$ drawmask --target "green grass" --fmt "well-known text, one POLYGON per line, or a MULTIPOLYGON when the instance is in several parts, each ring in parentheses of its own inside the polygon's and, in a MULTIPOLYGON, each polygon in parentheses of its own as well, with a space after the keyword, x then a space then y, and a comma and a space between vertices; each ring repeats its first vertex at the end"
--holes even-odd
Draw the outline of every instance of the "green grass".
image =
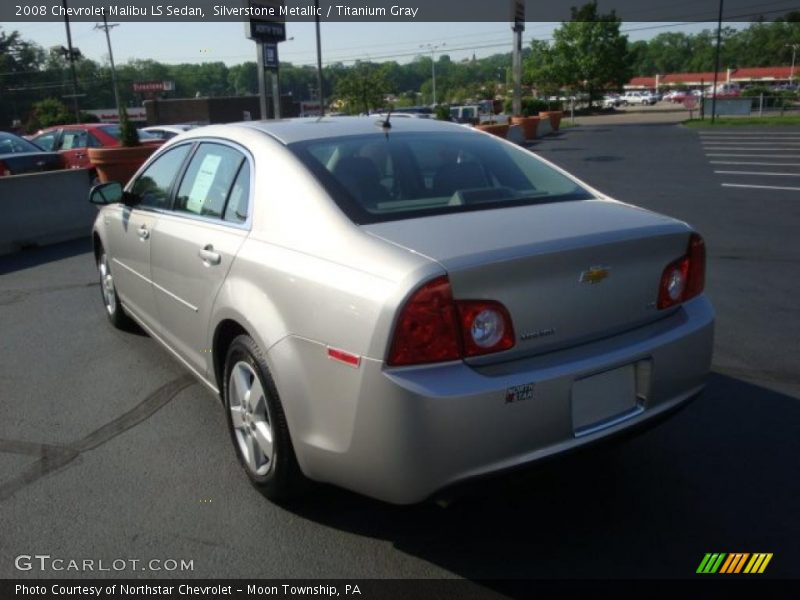
POLYGON ((800 115, 787 115, 783 116, 755 117, 717 117, 712 125, 710 117, 707 117, 703 120, 697 119, 685 120, 684 125, 691 128, 708 128, 722 126, 726 127, 731 126, 751 126, 755 125, 764 126, 800 126, 800 115))

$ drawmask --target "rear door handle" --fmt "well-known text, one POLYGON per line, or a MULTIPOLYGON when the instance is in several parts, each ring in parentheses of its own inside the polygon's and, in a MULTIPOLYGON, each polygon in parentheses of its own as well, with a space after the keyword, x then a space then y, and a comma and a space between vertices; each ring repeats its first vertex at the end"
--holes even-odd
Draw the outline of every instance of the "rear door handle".
POLYGON ((138 235, 140 239, 140 240, 144 241, 148 239, 150 235, 149 231, 143 224, 138 230, 138 235))
POLYGON ((207 266, 212 265, 216 265, 220 264, 221 260, 221 256, 219 252, 214 251, 213 245, 209 244, 203 248, 199 251, 199 256, 207 266))

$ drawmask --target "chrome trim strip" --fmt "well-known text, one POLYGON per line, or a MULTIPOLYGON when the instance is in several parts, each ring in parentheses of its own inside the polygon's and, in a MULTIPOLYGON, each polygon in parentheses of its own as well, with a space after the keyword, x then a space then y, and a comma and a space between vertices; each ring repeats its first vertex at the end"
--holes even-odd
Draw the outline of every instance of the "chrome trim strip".
POLYGON ((574 437, 578 438, 598 432, 621 423, 644 412, 644 407, 640 404, 638 404, 631 409, 615 417, 593 424, 574 430, 574 437))
POLYGON ((216 394, 220 393, 219 389, 201 374, 172 348, 165 341, 143 322, 143 320, 135 314, 132 310, 125 306, 126 313, 132 318, 154 339, 158 342, 176 358, 187 368, 208 388, 216 394))
POLYGON ((198 312, 199 308, 182 299, 168 290, 124 264, 114 257, 112 261, 150 284, 154 287, 163 292, 172 298, 185 306, 195 312, 198 312))

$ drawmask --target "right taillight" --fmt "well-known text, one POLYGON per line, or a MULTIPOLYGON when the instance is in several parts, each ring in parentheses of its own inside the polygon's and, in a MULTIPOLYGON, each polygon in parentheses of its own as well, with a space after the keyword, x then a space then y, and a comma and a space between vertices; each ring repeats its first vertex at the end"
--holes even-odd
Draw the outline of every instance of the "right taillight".
POLYGON ((388 366, 400 366, 448 361, 506 350, 514 346, 514 333, 509 313, 501 303, 489 300, 454 300, 448 277, 442 276, 425 284, 413 293, 402 308, 397 321, 387 361, 388 366))
POLYGON ((665 309, 681 303, 700 294, 704 290, 705 270, 705 247, 703 239, 699 234, 693 233, 690 238, 686 255, 668 265, 663 271, 660 283, 657 305, 657 309, 665 309))

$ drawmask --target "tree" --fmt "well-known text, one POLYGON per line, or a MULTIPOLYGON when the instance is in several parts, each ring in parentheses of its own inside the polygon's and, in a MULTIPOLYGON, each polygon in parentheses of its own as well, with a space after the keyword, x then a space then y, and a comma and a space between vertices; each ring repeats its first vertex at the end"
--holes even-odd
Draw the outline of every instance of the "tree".
POLYGON ((621 21, 613 11, 604 15, 598 13, 596 1, 577 8, 573 8, 570 21, 564 23, 554 31, 552 46, 537 45, 528 62, 527 71, 536 84, 545 86, 555 84, 589 93, 590 101, 595 99, 600 91, 611 87, 618 88, 628 81, 630 76, 627 47, 627 36, 620 33, 621 21))
POLYGON ((368 112, 384 107, 384 97, 390 88, 383 74, 377 66, 371 63, 359 62, 339 78, 336 85, 336 95, 344 104, 345 109, 349 112, 368 112))
POLYGON ((27 126, 27 130, 31 132, 47 127, 74 122, 74 117, 67 107, 57 99, 50 98, 34 103, 27 126))

